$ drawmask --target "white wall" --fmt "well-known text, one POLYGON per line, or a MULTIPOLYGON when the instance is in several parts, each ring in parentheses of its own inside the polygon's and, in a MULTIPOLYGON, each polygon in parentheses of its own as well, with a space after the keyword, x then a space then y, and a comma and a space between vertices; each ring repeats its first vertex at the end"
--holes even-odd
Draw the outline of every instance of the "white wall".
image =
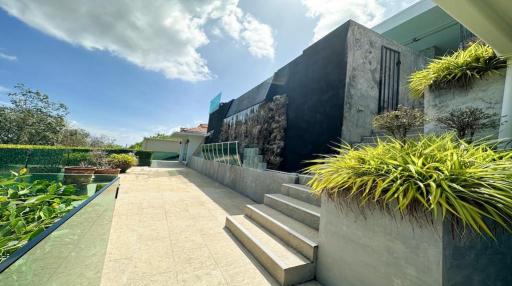
POLYGON ((168 152, 174 152, 178 153, 180 150, 180 146, 179 141, 175 141, 166 139, 144 138, 142 145, 142 150, 147 151, 168 152))
POLYGON ((182 137, 181 138, 181 144, 179 154, 179 160, 182 161, 187 161, 187 158, 184 158, 185 152, 184 148, 186 145, 186 141, 189 140, 188 146, 186 154, 189 159, 190 157, 204 141, 204 137, 196 136, 184 136, 182 137))

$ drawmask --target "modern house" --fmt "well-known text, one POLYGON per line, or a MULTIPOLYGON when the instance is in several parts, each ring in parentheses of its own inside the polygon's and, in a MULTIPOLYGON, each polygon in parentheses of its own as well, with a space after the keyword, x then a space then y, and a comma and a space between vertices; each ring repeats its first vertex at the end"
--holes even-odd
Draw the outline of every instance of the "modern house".
POLYGON ((424 57, 417 51, 387 38, 353 21, 348 21, 303 51, 301 55, 277 71, 268 79, 236 99, 220 105, 219 109, 210 114, 208 143, 220 142, 222 129, 225 124, 234 124, 245 120, 253 114, 265 103, 271 102, 274 96, 287 96, 286 123, 284 134, 284 145, 281 152, 282 161, 278 169, 285 171, 296 171, 305 167, 304 162, 319 154, 330 153, 331 147, 343 140, 350 143, 360 142, 362 137, 373 135, 372 120, 376 114, 395 109, 399 104, 411 106, 421 106, 422 102, 414 102, 408 96, 407 78, 413 72, 421 68, 425 63, 424 57))
MULTIPOLYGON (((372 127, 373 118, 380 113, 393 110, 399 105, 422 107, 424 101, 413 101, 409 96, 407 81, 411 73, 424 67, 429 59, 453 52, 475 37, 471 32, 445 12, 431 0, 422 0, 370 29, 350 20, 304 50, 301 55, 275 72, 272 76, 239 97, 226 103, 221 103, 218 109, 210 114, 207 143, 214 143, 226 141, 226 136, 222 136, 223 128, 243 123, 260 109, 263 104, 271 102, 276 95, 287 96, 286 117, 286 125, 284 129, 283 147, 280 153, 282 160, 277 169, 284 171, 297 171, 305 167, 304 162, 313 158, 319 154, 329 153, 331 146, 339 144, 341 140, 352 144, 361 142, 364 137, 372 136, 377 133, 372 127)), ((231 141, 247 140, 246 133, 236 131, 227 138, 231 141)), ((247 142, 250 147, 260 147, 257 142, 247 142)), ((256 129, 252 127, 239 129, 256 129)))

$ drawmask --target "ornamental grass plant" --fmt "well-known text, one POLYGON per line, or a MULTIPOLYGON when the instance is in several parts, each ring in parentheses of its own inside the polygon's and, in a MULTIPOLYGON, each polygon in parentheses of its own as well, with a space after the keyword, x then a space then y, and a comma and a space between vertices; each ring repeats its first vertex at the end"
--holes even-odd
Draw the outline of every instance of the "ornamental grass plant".
POLYGON ((427 88, 435 89, 439 89, 457 87, 467 88, 473 80, 479 79, 488 74, 495 72, 500 69, 505 68, 507 64, 505 59, 496 55, 493 49, 489 46, 481 42, 477 42, 470 45, 468 48, 459 50, 452 54, 432 60, 425 69, 412 73, 409 79, 409 85, 412 97, 417 98, 421 98, 427 88))
POLYGON ((449 220, 462 231, 468 228, 479 234, 486 234, 494 238, 495 230, 492 226, 498 224, 510 232, 512 228, 512 151, 496 151, 491 144, 470 144, 460 140, 453 134, 449 133, 442 136, 427 136, 404 142, 394 139, 378 142, 376 146, 354 147, 344 145, 337 147, 334 155, 327 155, 312 161, 313 165, 305 170, 314 176, 309 184, 316 195, 326 194, 329 198, 342 203, 357 203, 359 207, 378 207, 411 218, 425 218, 449 220))

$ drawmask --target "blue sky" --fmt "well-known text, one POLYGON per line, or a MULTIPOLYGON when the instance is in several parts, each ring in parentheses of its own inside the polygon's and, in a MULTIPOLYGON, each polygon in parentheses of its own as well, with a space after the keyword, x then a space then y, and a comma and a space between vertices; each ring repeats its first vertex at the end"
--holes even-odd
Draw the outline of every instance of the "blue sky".
POLYGON ((223 101, 235 98, 270 76, 277 69, 296 57, 311 43, 350 18, 371 27, 416 1, 414 0, 251 0, 143 1, 100 1, 76 0, 72 1, 0 0, 0 104, 7 102, 6 94, 17 82, 45 92, 53 99, 65 103, 70 109, 69 122, 98 135, 103 134, 114 138, 120 144, 130 144, 157 132, 170 132, 179 127, 193 126, 208 119, 209 100, 219 92, 223 92, 223 101))

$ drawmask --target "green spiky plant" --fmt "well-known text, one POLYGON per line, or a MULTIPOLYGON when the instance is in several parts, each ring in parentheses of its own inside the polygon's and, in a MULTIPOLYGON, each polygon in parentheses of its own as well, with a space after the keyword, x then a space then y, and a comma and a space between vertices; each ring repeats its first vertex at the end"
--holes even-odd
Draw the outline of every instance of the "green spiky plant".
POLYGON ((481 42, 477 42, 470 45, 468 48, 459 50, 452 54, 432 60, 425 69, 412 73, 409 79, 409 85, 412 98, 421 98, 427 88, 435 89, 439 89, 457 87, 467 88, 473 80, 482 78, 484 76, 506 67, 506 61, 504 58, 497 56, 493 49, 489 46, 481 42))
POLYGON ((397 140, 381 141, 374 147, 370 146, 359 148, 343 145, 335 149, 336 153, 312 161, 313 165, 305 170, 314 176, 309 184, 316 195, 326 194, 329 198, 339 202, 356 203, 361 207, 379 207, 386 210, 397 211, 405 217, 414 218, 450 219, 458 229, 465 230, 467 226, 479 234, 486 234, 494 238, 494 232, 491 224, 497 223, 508 231, 512 231, 512 151, 500 152, 485 144, 469 144, 459 140, 452 134, 447 134, 440 137, 426 136, 414 141, 408 141, 404 144, 397 140))

